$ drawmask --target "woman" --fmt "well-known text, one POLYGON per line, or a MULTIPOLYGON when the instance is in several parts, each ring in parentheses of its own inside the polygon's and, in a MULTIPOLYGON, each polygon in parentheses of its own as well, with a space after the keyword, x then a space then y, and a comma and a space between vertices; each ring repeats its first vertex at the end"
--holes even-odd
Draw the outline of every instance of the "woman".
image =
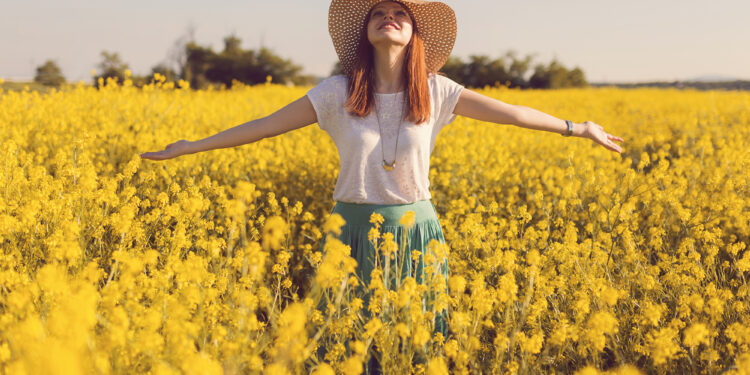
MULTIPOLYGON (((367 284, 370 280, 370 272, 374 266, 373 249, 367 238, 372 214, 377 213, 383 217, 381 232, 392 232, 400 246, 406 240, 405 259, 411 259, 411 249, 419 249, 421 253, 417 268, 417 281, 422 282, 425 249, 430 240, 445 241, 428 189, 429 158, 438 132, 459 115, 483 121, 588 138, 615 152, 622 152, 621 147, 613 142, 623 140, 604 131, 602 127, 592 122, 572 123, 524 106, 507 104, 465 88, 444 76, 435 74, 448 58, 456 37, 456 22, 453 10, 442 2, 417 0, 387 1, 373 0, 333 0, 329 10, 329 28, 335 48, 346 74, 330 77, 312 89, 304 96, 266 117, 243 124, 198 141, 179 140, 160 151, 141 154, 145 159, 162 160, 209 150, 243 145, 316 123, 331 136, 339 152, 341 168, 333 195, 336 204, 333 210, 346 220, 339 238, 351 247, 352 256, 358 261, 357 274, 367 284), (414 211, 414 225, 407 228, 398 223, 406 211, 414 211)), ((447 335, 444 314, 436 318, 436 329, 447 335)), ((413 274, 408 261, 404 273, 413 274)), ((443 272, 448 276, 447 259, 443 272)))

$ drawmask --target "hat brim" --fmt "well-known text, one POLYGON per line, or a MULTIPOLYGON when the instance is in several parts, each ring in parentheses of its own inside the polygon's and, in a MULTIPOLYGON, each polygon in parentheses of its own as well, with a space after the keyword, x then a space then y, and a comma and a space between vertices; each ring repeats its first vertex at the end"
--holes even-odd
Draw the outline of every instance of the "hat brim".
MULTIPOLYGON (((457 26, 455 14, 451 7, 444 3, 437 1, 409 0, 394 0, 406 6, 413 16, 421 37, 424 41, 426 65, 429 72, 437 72, 445 63, 449 57, 455 42, 457 31, 457 26)), ((361 36, 362 26, 369 11, 372 7, 383 0, 332 0, 329 10, 328 28, 337 54, 345 72, 350 72, 356 62, 357 46, 361 36)))

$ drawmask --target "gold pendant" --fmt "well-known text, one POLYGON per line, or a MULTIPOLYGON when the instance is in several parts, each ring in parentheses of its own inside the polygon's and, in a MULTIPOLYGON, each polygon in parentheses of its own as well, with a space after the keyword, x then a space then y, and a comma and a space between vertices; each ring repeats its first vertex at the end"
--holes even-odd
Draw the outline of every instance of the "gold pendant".
POLYGON ((396 163, 394 159, 394 162, 390 164, 383 160, 383 168, 389 171, 393 170, 394 167, 396 163))

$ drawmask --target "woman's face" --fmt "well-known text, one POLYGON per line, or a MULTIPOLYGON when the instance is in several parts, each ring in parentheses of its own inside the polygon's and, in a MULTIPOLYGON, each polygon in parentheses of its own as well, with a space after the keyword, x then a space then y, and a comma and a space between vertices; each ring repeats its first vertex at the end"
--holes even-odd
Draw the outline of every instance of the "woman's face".
POLYGON ((373 46, 395 44, 406 46, 411 39, 413 30, 413 24, 411 18, 404 7, 399 3, 392 1, 384 1, 375 5, 370 12, 370 18, 367 27, 369 41, 373 46))

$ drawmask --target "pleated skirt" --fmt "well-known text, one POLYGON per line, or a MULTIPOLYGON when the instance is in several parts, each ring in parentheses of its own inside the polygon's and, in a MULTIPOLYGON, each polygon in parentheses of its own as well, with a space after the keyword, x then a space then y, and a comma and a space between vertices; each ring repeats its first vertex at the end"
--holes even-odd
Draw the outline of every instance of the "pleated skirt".
MULTIPOLYGON (((382 243, 382 235, 387 232, 393 234, 398 247, 395 257, 399 260, 398 268, 402 271, 401 280, 408 276, 413 276, 418 284, 424 283, 425 276, 424 271, 425 263, 424 258, 431 240, 435 240, 445 244, 443 231, 434 206, 428 199, 406 204, 385 205, 377 204, 360 204, 337 201, 331 213, 339 213, 346 222, 342 227, 338 239, 351 248, 351 256, 357 261, 356 274, 364 284, 359 286, 364 302, 362 312, 366 319, 365 322, 369 321, 370 313, 367 309, 369 297, 367 289, 371 279, 370 275, 375 266, 375 248, 367 237, 374 224, 370 223, 371 214, 378 213, 385 219, 380 225, 381 240, 377 243, 382 243), (407 211, 414 211, 414 225, 408 228, 398 223, 407 211), (417 249, 420 253, 417 261, 412 260, 412 251, 417 249)), ((447 314, 445 310, 435 315, 435 323, 433 333, 441 332, 444 338, 448 336, 449 330, 447 314)), ((436 260, 441 265, 439 271, 446 280, 446 293, 450 293, 447 289, 449 274, 448 260, 446 258, 436 260)), ((383 254, 379 253, 378 263, 382 270, 385 260, 383 254)), ((389 274, 393 272, 396 260, 391 258, 389 274)), ((324 253, 325 239, 321 242, 320 249, 324 253)), ((395 290, 395 286, 391 282, 388 289, 395 290)), ((423 311, 427 311, 427 306, 423 303, 423 311)))

